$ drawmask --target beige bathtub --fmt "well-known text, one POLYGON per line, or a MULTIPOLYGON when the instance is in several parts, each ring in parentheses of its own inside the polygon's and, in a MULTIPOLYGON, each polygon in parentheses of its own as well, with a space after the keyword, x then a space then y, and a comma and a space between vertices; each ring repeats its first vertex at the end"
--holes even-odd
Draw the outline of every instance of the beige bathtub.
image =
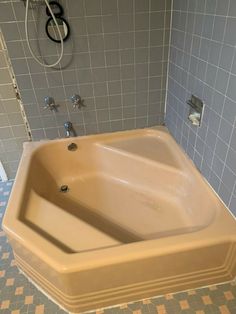
POLYGON ((72 312, 78 312, 199 286, 230 280, 236 276, 236 222, 222 203, 163 126, 155 129, 138 130, 78 138, 73 138, 26 144, 17 176, 4 219, 3 226, 11 242, 17 262, 21 269, 61 305, 72 312), (70 143, 76 144, 77 148, 70 143))

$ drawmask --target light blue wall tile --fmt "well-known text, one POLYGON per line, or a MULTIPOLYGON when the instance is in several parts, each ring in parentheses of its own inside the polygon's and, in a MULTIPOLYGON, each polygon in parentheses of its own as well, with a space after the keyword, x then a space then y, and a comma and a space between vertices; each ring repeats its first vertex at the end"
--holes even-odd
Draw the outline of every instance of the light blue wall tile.
POLYGON ((233 213, 236 215, 236 135, 235 129, 236 109, 236 32, 236 5, 234 0, 213 0, 201 1, 189 0, 186 8, 180 1, 174 1, 174 5, 168 79, 166 122, 171 132, 182 146, 193 161, 233 213), (188 110, 186 103, 192 93, 204 100, 205 108, 202 124, 200 128, 192 127, 187 119, 188 110), (187 22, 183 30, 180 20, 184 14, 187 22), (188 44, 183 44, 184 40, 188 44))
MULTIPOLYGON (((140 127, 142 123, 133 123, 137 119, 144 118, 149 122, 145 126, 152 125, 163 119, 164 115, 165 85, 167 74, 168 41, 170 29, 170 0, 155 1, 131 0, 87 0, 65 1, 65 17, 71 27, 71 37, 66 41, 64 46, 65 54, 59 68, 45 69, 37 64, 31 57, 25 38, 24 21, 25 10, 24 2, 7 0, 0 3, 0 26, 3 32, 9 52, 24 105, 31 105, 25 111, 30 114, 30 126, 39 132, 33 132, 34 139, 44 138, 46 133, 50 138, 64 136, 61 118, 65 112, 68 119, 73 120, 75 125, 80 122, 76 120, 69 98, 76 93, 80 93, 86 106, 83 110, 85 118, 83 124, 85 133, 99 132, 105 130, 130 129, 132 125, 140 127), (141 118, 141 112, 135 110, 129 118, 134 120, 125 121, 124 110, 116 109, 132 105, 140 105, 149 106, 148 99, 155 103, 156 109, 153 119, 148 118, 148 110, 146 110, 145 116, 141 118), (52 114, 43 110, 45 96, 52 96, 60 106, 56 115, 57 126, 51 125, 48 118, 43 124, 44 116, 52 114), (101 109, 107 110, 107 114, 99 112, 99 119, 114 119, 120 122, 114 122, 109 128, 106 124, 98 126, 102 122, 94 118, 96 111, 101 109), (150 77, 158 77, 161 81, 149 86, 148 81, 150 77), (149 41, 151 31, 158 36, 149 41), (147 94, 145 98, 141 94, 144 90, 147 94), (42 121, 42 129, 37 121, 42 121), (160 101, 159 94, 164 97, 160 101), (37 110, 31 108, 35 105, 37 110), (113 109, 110 113, 109 108, 113 109)), ((47 18, 42 7, 36 15, 34 9, 29 11, 29 31, 33 50, 47 62, 51 63, 57 60, 60 46, 47 38, 44 29, 47 18)), ((186 16, 182 20, 182 28, 186 16)))

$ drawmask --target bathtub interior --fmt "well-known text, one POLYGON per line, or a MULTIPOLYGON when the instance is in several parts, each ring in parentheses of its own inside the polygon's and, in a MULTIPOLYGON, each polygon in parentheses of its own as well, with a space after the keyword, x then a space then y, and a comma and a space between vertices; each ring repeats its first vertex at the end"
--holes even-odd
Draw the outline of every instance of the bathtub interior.
POLYGON ((187 172, 184 163, 186 159, 181 160, 173 148, 174 142, 169 143, 157 134, 133 137, 99 140, 73 139, 78 146, 78 150, 74 152, 67 151, 68 140, 43 144, 34 152, 30 162, 27 180, 27 185, 21 205, 20 220, 65 252, 72 253, 94 250, 141 241, 196 231, 209 225, 216 213, 217 204, 212 193, 206 193, 207 185, 202 183, 200 178, 187 172), (66 185, 70 188, 65 194, 60 191, 61 185, 66 185))

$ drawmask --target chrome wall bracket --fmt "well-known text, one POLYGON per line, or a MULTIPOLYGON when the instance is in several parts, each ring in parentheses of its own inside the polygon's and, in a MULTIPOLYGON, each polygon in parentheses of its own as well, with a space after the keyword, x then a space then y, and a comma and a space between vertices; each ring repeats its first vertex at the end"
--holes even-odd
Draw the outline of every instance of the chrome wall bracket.
POLYGON ((192 95, 190 100, 187 101, 187 104, 190 106, 188 118, 191 122, 192 124, 196 126, 200 126, 201 124, 203 114, 204 110, 204 104, 202 100, 197 97, 193 95, 192 95))

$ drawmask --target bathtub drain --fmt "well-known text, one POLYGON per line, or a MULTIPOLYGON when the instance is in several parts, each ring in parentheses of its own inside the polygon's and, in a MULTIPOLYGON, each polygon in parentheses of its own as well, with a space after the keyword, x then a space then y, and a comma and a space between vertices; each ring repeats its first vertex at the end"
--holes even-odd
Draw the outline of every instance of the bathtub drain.
POLYGON ((60 192, 65 193, 69 191, 69 189, 68 185, 62 185, 60 188, 60 192))

